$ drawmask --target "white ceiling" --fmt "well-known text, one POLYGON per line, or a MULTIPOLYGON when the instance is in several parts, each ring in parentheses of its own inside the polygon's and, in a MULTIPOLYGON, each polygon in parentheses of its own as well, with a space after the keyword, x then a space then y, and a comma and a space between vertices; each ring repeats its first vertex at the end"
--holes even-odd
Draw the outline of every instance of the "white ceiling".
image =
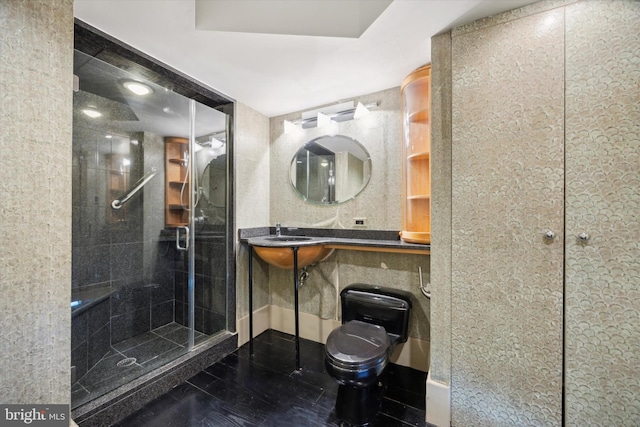
MULTIPOLYGON (((232 32, 196 29, 196 0, 74 0, 74 13, 77 18, 185 73, 223 94, 244 104, 269 117, 350 99, 362 95, 398 86, 411 71, 430 61, 430 37, 455 26, 531 3, 537 0, 394 0, 359 38, 232 32)), ((261 0, 261 4, 272 2, 285 17, 287 12, 282 0, 261 0)), ((216 0, 198 0, 202 12, 202 2, 210 10, 216 0)), ((316 3, 311 0, 288 0, 291 4, 316 3)), ((250 0, 234 0, 249 5, 250 0)), ((346 5, 357 0, 341 0, 346 5)))

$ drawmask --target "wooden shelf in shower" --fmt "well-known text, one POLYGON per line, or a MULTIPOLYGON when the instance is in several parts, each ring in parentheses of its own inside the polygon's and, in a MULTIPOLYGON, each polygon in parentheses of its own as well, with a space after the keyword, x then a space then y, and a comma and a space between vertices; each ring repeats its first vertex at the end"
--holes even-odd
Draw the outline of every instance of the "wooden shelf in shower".
POLYGON ((165 145, 165 228, 172 228, 188 225, 189 215, 188 209, 190 202, 190 177, 188 176, 189 142, 188 138, 174 137, 167 137, 164 139, 165 145))

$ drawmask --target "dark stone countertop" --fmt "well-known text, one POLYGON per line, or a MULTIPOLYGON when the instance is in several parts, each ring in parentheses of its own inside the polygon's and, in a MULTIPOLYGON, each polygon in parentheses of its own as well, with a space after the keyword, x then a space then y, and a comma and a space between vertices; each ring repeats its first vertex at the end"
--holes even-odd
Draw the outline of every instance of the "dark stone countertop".
POLYGON ((240 229, 238 230, 240 242, 253 246, 276 247, 323 245, 348 246, 401 250, 424 251, 428 255, 431 245, 407 243, 400 239, 398 231, 388 230, 329 229, 288 227, 282 226, 281 231, 282 240, 275 240, 275 227, 263 227, 240 229), (304 237, 310 240, 287 240, 287 237, 304 237))

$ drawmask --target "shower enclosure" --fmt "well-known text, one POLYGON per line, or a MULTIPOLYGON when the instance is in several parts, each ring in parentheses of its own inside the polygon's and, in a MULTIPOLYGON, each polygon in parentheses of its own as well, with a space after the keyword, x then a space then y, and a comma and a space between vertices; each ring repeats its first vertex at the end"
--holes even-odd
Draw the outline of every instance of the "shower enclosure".
POLYGON ((121 60, 117 66, 77 50, 74 54, 73 190, 72 321, 72 409, 85 404, 186 354, 228 328, 230 262, 233 258, 230 221, 228 148, 231 144, 233 106, 230 101, 216 108, 204 104, 207 100, 195 92, 190 96, 179 93, 167 78, 121 60))

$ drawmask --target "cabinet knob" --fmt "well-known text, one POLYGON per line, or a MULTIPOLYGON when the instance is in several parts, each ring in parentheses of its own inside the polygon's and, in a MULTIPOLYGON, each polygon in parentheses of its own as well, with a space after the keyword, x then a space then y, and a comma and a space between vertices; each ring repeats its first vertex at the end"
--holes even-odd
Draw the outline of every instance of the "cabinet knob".
POLYGON ((584 232, 582 232, 577 236, 580 242, 584 242, 583 243, 588 241, 590 237, 588 233, 584 232))
POLYGON ((545 238, 550 240, 555 238, 556 237, 556 233, 555 232, 551 230, 547 230, 544 235, 545 238))

